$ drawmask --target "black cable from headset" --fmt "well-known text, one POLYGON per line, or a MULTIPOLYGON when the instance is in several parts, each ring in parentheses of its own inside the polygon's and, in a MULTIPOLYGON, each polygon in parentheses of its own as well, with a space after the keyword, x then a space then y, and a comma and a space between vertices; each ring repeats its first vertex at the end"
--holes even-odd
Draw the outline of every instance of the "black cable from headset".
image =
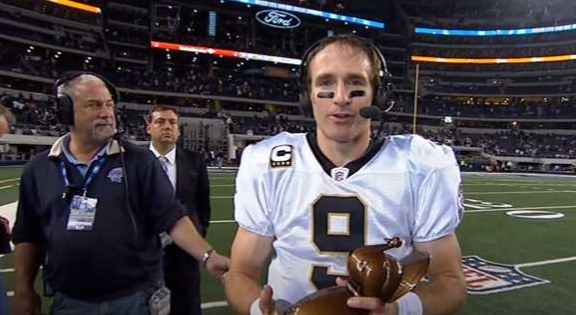
POLYGON ((118 142, 120 149, 120 157, 124 183, 124 198, 125 204, 129 214, 134 229, 135 237, 136 241, 138 237, 138 228, 131 204, 129 191, 130 191, 128 176, 126 171, 127 169, 125 162, 125 158, 123 142, 123 136, 119 133, 114 134, 114 139, 118 142))

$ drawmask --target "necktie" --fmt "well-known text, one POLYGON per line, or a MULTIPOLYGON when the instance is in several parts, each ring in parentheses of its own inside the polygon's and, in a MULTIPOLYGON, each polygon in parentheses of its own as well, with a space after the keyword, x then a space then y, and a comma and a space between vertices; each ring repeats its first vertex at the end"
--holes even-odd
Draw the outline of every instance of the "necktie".
MULTIPOLYGON (((172 244, 172 240, 170 236, 165 232, 161 232, 160 235, 161 244, 162 248, 166 247, 168 245, 172 244)), ((159 156, 158 158, 161 163, 163 169, 168 177, 170 178, 168 171, 169 160, 164 156, 159 156)), ((170 179, 171 184, 173 185, 171 181, 170 179)))
POLYGON ((168 170, 169 160, 164 156, 159 156, 158 158, 162 165, 164 171, 168 174, 168 170))

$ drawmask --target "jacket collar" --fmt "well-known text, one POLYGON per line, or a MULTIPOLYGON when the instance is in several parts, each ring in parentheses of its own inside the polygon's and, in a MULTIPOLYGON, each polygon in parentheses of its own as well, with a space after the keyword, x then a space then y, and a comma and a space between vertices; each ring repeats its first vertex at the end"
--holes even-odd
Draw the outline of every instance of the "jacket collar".
MULTIPOLYGON (((48 155, 51 158, 56 158, 60 157, 63 152, 63 146, 66 145, 66 138, 70 136, 69 133, 57 139, 55 143, 52 146, 48 155)), ((106 155, 113 155, 118 154, 121 152, 125 152, 125 150, 119 143, 116 139, 111 138, 108 142, 106 149, 106 155)))

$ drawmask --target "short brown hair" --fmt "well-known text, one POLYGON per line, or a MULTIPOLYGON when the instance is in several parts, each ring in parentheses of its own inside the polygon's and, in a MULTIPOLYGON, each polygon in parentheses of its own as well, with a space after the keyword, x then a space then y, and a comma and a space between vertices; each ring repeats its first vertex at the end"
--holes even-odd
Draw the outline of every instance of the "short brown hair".
POLYGON ((309 49, 304 55, 302 62, 301 73, 301 80, 302 88, 309 92, 312 79, 311 81, 309 68, 311 63, 317 54, 328 46, 335 43, 348 46, 359 50, 362 52, 368 57, 371 67, 370 79, 373 86, 372 87, 376 89, 380 82, 379 70, 384 70, 380 56, 375 50, 376 49, 368 40, 358 36, 350 34, 339 34, 322 39, 311 47, 309 49))
POLYGON ((9 125, 12 125, 16 123, 16 119, 14 115, 8 108, 3 105, 0 105, 0 116, 4 116, 9 125))
POLYGON ((171 111, 175 113, 178 118, 180 117, 178 110, 175 107, 167 105, 154 105, 150 110, 147 116, 146 117, 146 121, 147 123, 151 123, 152 121, 152 116, 154 112, 169 111, 171 111))

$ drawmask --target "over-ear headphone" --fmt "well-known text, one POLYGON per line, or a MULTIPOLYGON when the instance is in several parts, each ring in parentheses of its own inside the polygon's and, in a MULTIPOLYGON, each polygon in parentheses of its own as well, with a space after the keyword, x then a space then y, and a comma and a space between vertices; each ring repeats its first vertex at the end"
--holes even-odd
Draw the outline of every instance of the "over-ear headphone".
POLYGON ((332 43, 341 41, 348 42, 356 42, 368 48, 371 53, 368 57, 372 60, 375 58, 380 61, 380 66, 378 70, 375 82, 372 82, 374 89, 374 93, 372 105, 377 106, 380 110, 385 112, 390 110, 393 106, 394 102, 391 101, 391 92, 393 87, 392 82, 392 76, 388 71, 386 60, 380 50, 369 40, 359 36, 351 34, 339 34, 337 35, 329 36, 322 39, 313 44, 307 49, 302 58, 300 77, 300 84, 299 105, 304 115, 308 117, 312 117, 312 108, 308 80, 309 73, 308 72, 309 63, 319 50, 327 46, 332 43))
MULTIPOLYGON (((106 85, 111 95, 115 105, 117 105, 119 101, 119 91, 108 79, 96 73, 85 71, 68 71, 59 75, 54 82, 52 88, 52 94, 54 95, 56 104, 60 114, 59 117, 61 123, 66 125, 73 126, 74 124, 74 103, 72 99, 69 95, 58 93, 58 88, 68 83, 82 75, 90 75, 98 78, 106 85)), ((115 109, 116 122, 119 124, 119 112, 115 109)))

